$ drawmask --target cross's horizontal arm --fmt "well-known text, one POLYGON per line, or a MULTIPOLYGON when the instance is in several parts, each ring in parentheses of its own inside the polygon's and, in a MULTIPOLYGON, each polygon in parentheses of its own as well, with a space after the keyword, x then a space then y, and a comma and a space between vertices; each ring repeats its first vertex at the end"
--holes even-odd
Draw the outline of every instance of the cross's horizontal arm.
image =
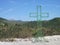
POLYGON ((35 14, 36 15, 38 13, 31 13, 30 12, 29 17, 33 17, 36 18, 38 16, 31 16, 35 14))
POLYGON ((41 17, 44 18, 49 17, 49 13, 42 13, 41 17))

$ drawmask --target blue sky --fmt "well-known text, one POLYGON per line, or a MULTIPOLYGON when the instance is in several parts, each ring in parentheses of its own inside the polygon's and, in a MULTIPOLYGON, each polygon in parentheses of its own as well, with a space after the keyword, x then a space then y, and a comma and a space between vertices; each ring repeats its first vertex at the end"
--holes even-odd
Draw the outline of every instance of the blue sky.
POLYGON ((42 18, 46 20, 51 19, 56 17, 60 17, 60 0, 0 0, 0 17, 1 17, 11 20, 21 20, 25 21, 30 20, 35 20, 37 18, 33 18, 29 17, 29 13, 32 12, 36 12, 36 7, 37 5, 41 5, 42 7, 42 12, 49 12, 49 18, 42 18))

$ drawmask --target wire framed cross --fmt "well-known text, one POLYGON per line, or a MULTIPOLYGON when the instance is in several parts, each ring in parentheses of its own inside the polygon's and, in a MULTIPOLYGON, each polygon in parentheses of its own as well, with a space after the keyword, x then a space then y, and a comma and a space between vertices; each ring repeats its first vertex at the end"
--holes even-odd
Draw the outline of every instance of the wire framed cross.
MULTIPOLYGON (((42 13, 42 6, 41 5, 36 7, 37 9, 36 13, 34 12, 30 13, 29 16, 33 18, 36 18, 37 20, 37 30, 40 30, 41 30, 42 26, 42 18, 46 18, 49 17, 49 13, 46 12, 42 13), (45 15, 43 17, 43 14, 47 14, 45 15), (36 16, 33 16, 34 13, 36 16)), ((36 34, 38 35, 42 35, 43 37, 43 33, 40 31, 40 34, 36 34)))

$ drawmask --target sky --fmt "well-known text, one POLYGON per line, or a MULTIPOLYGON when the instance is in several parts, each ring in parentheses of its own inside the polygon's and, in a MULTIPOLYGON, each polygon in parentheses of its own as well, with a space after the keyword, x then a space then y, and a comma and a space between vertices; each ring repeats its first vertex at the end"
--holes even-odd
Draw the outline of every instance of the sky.
MULTIPOLYGON (((40 6, 41 4, 42 8, 42 10, 41 8, 42 12, 43 17, 45 15, 47 14, 43 14, 44 13, 48 12, 49 13, 49 17, 43 18, 41 19, 45 20, 49 20, 57 17, 60 17, 60 0, 0 0, 0 17, 5 18, 9 20, 20 20, 25 21, 36 20, 36 18, 30 17, 30 13, 36 13, 37 11, 37 7, 36 9, 37 5, 40 6)), ((33 14, 31 15, 36 16, 36 14, 33 14)), ((40 10, 40 9, 39 8, 39 10, 40 10)))

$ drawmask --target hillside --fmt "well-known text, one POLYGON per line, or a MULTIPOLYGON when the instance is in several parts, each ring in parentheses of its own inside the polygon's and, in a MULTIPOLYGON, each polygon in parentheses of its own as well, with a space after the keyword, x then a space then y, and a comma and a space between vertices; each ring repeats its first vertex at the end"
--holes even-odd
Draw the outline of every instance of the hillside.
MULTIPOLYGON (((42 21, 41 24, 42 27, 39 27, 37 29, 37 21, 28 21, 26 22, 18 20, 17 22, 17 20, 13 20, 12 22, 12 20, 8 20, 3 18, 0 18, 0 38, 24 38, 31 37, 40 36, 53 35, 60 35, 60 18, 55 18, 51 20, 46 21, 42 21), (39 30, 38 31, 38 29, 39 29, 39 30), (42 33, 41 34, 41 32, 42 32, 42 33)), ((39 25, 40 25, 39 23, 38 27, 39 25)))

